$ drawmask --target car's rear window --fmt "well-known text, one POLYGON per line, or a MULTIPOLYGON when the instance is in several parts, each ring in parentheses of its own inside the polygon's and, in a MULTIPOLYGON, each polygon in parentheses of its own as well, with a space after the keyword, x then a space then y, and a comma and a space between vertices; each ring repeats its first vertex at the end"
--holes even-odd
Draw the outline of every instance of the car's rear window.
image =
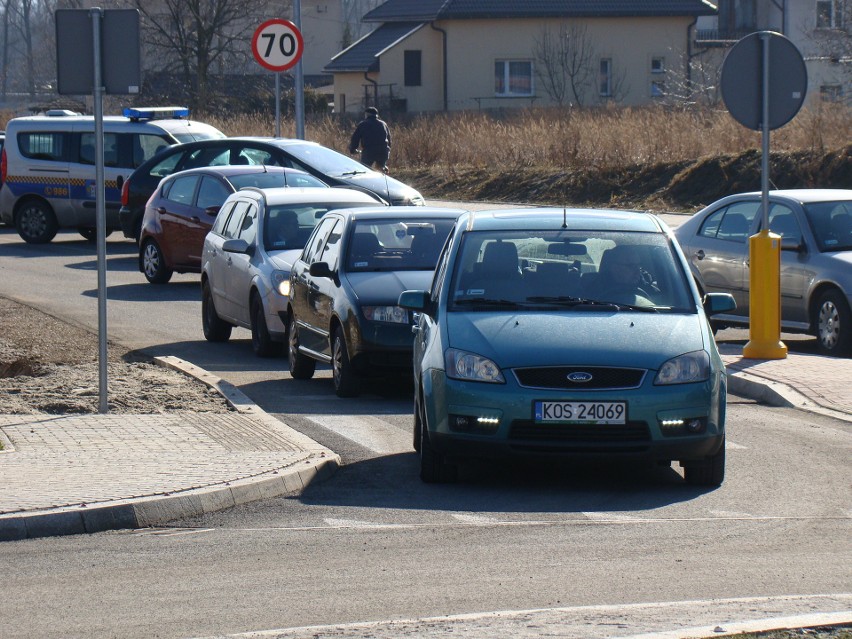
POLYGON ((349 240, 346 263, 348 271, 434 270, 441 250, 454 223, 455 219, 448 219, 407 216, 403 219, 377 220, 364 220, 356 222, 349 240))

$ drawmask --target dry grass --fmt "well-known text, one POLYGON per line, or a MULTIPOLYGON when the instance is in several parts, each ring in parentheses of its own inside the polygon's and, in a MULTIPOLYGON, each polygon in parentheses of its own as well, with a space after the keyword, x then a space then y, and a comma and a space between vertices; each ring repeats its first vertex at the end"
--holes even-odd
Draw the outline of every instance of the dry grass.
MULTIPOLYGON (((394 136, 391 162, 397 168, 440 167, 506 169, 528 168, 569 170, 582 169, 612 170, 630 166, 688 161, 701 157, 738 153, 761 146, 761 133, 749 130, 738 124, 721 105, 715 110, 675 110, 661 108, 613 108, 576 110, 526 109, 507 113, 467 112, 418 116, 386 116, 394 136)), ((772 151, 824 151, 844 147, 852 137, 852 112, 849 107, 836 104, 822 104, 802 111, 786 126, 771 133, 772 151)), ((306 137, 345 153, 354 123, 352 119, 326 117, 306 122, 306 137)), ((272 135, 274 131, 274 113, 208 120, 230 135, 272 135)), ((293 121, 281 121, 282 135, 294 135, 293 121)))

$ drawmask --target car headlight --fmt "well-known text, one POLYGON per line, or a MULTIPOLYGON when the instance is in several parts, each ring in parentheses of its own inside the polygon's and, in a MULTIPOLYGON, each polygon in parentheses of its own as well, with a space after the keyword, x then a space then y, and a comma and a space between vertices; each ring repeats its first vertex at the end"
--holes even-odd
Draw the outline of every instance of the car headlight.
POLYGON ((379 322, 394 323, 404 324, 409 322, 409 318, 408 311, 398 306, 363 306, 362 312, 366 319, 379 322))
POLYGON ((684 354, 666 361, 661 367, 654 380, 654 385, 665 385, 691 383, 705 381, 709 378, 710 368, 709 354, 705 351, 701 350, 684 354))
POLYGON ((277 293, 285 297, 289 297, 290 289, 290 280, 289 282, 290 273, 283 271, 277 270, 272 272, 272 284, 277 293))
POLYGON ((445 352, 445 368, 448 376, 455 379, 492 383, 505 383, 505 380, 498 366, 492 360, 476 354, 451 348, 445 352))

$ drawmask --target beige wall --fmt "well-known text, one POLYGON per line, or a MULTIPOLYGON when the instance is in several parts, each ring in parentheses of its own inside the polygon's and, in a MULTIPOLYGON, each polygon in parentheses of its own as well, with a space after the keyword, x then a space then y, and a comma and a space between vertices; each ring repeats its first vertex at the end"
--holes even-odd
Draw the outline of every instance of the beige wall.
POLYGON ((340 0, 301 0, 301 30, 305 44, 305 48, 302 59, 303 74, 324 74, 323 68, 335 54, 341 50, 343 34, 343 23, 342 4, 340 0))
MULTIPOLYGON (((535 77, 533 81, 535 101, 527 97, 496 97, 494 89, 494 64, 497 59, 531 59, 535 68, 535 44, 544 28, 558 29, 561 20, 460 20, 442 22, 436 25, 447 31, 448 59, 448 110, 507 107, 546 106, 554 104, 535 77)), ((593 72, 590 86, 585 87, 583 106, 599 105, 607 101, 598 95, 598 71, 601 58, 611 58, 616 85, 621 77, 621 86, 615 97, 620 104, 637 105, 652 102, 651 87, 652 80, 665 80, 665 74, 651 74, 651 59, 657 57, 663 58, 669 74, 685 75, 681 68, 685 55, 689 18, 638 18, 604 19, 597 18, 583 21, 594 50, 592 61, 593 72)), ((376 78, 380 84, 394 83, 394 95, 406 98, 408 112, 438 111, 443 108, 442 81, 441 34, 427 25, 381 55, 381 72, 376 78), (423 50, 423 87, 404 87, 404 52, 407 48, 423 50)), ((349 74, 337 74, 335 80, 335 97, 346 92, 346 111, 352 111, 350 93, 355 89, 360 110, 363 78, 359 78, 356 89, 349 74)))

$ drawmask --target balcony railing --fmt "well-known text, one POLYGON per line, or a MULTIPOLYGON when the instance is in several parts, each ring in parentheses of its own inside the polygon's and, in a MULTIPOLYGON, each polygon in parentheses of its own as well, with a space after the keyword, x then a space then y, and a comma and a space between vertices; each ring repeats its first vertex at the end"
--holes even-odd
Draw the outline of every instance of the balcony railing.
POLYGON ((732 31, 724 29, 699 29, 696 33, 696 44, 704 46, 730 46, 742 38, 758 29, 732 31))

